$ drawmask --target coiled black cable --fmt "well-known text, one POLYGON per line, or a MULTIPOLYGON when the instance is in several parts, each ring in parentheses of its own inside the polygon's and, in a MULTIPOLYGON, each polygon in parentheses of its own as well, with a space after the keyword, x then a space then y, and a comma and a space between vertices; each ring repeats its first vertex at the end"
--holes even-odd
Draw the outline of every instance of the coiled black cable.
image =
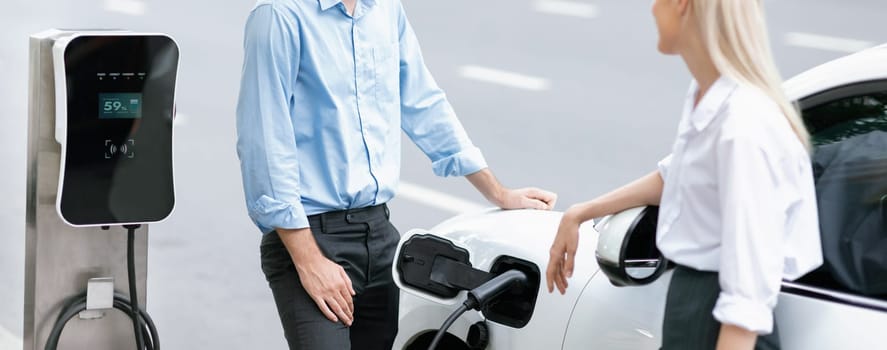
MULTIPOLYGON (((65 324, 71 319, 76 316, 81 312, 86 310, 86 295, 82 294, 74 298, 67 306, 60 315, 56 324, 52 330, 46 344, 45 349, 56 349, 65 324)), ((144 348, 148 350, 159 350, 159 340, 156 328, 152 319, 145 311, 139 309, 139 317, 141 321, 141 329, 139 333, 147 340, 144 348)), ((123 295, 115 292, 113 307, 129 315, 132 311, 130 300, 123 295)))
MULTIPOLYGON (((129 315, 132 319, 138 350, 159 350, 159 338, 153 321, 147 313, 139 308, 137 300, 134 255, 134 234, 139 225, 128 225, 124 227, 128 230, 127 258, 130 299, 119 293, 114 294, 113 307, 129 315)), ((84 293, 73 298, 62 311, 47 340, 44 350, 56 350, 63 330, 68 321, 83 311, 87 310, 87 297, 84 293)))

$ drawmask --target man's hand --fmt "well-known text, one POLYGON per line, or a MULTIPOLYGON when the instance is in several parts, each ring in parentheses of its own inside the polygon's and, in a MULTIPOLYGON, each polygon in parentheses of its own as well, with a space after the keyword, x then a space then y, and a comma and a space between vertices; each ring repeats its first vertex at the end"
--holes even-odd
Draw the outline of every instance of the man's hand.
POLYGON ((558 196, 554 193, 535 188, 508 189, 501 185, 489 169, 484 169, 467 176, 466 177, 484 196, 490 202, 503 209, 532 209, 549 210, 553 209, 558 196))
POLYGON ((500 196, 499 203, 494 203, 503 209, 528 209, 549 210, 553 209, 557 199, 557 195, 551 192, 531 187, 532 188, 510 189, 504 189, 500 196))
POLYGON ((341 322, 347 326, 352 326, 354 307, 352 298, 355 294, 350 278, 342 267, 325 257, 319 249, 311 233, 310 228, 293 230, 277 229, 280 236, 292 258, 303 287, 323 314, 332 322, 341 322))
POLYGON ((347 326, 351 326, 353 319, 353 298, 355 294, 349 277, 342 267, 321 255, 310 259, 305 263, 295 264, 303 287, 315 302, 323 314, 334 323, 340 321, 347 326))
POLYGON ((579 240, 579 229, 581 222, 568 210, 563 216, 559 226, 557 234, 550 250, 550 259, 546 273, 547 284, 549 293, 553 292, 555 286, 561 294, 565 294, 568 284, 567 280, 572 277, 577 249, 579 240))

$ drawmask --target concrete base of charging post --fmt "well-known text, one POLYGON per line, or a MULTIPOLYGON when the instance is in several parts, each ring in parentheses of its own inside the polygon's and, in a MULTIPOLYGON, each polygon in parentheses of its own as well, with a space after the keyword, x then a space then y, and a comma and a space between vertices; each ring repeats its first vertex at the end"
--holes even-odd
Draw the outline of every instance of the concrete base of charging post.
MULTIPOLYGON (((48 31, 30 37, 30 85, 27 194, 26 219, 26 253, 24 331, 24 350, 43 350, 48 336, 58 317, 61 310, 70 299, 87 291, 89 279, 109 277, 117 281, 114 287, 118 293, 127 294, 127 231, 121 227, 111 227, 107 230, 99 228, 75 228, 63 223, 56 210, 56 199, 60 167, 60 146, 55 137, 55 112, 52 52, 54 41, 64 32, 48 31)), ((135 348, 132 320, 125 314, 115 310, 107 310, 104 317, 93 319, 83 319, 76 317, 68 323, 61 337, 59 348, 69 350, 114 350, 135 348)), ((135 234, 135 255, 139 305, 145 309, 147 266, 147 225, 142 225, 135 234)))

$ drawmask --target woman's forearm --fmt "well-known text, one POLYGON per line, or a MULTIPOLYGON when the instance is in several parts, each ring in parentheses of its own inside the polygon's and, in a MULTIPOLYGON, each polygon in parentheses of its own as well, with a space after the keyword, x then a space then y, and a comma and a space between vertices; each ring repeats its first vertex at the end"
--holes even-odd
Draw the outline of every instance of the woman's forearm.
POLYGON ((721 326, 717 344, 717 350, 753 350, 757 339, 757 334, 755 333, 740 327, 728 324, 725 324, 721 326))
POLYGON ((565 215, 571 216, 581 223, 596 218, 616 213, 631 208, 646 205, 658 205, 661 197, 664 183, 658 171, 655 171, 626 185, 594 199, 589 201, 577 204, 570 208, 565 215))

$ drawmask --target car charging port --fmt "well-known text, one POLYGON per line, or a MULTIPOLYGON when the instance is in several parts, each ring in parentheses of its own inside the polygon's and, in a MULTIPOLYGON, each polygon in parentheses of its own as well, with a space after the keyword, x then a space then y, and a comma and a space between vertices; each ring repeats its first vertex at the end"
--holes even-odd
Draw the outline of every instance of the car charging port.
POLYGON ((395 267, 402 286, 432 296, 449 299, 458 296, 461 291, 468 291, 466 300, 444 323, 432 344, 432 349, 443 337, 450 326, 465 312, 471 310, 480 310, 488 321, 515 328, 523 328, 528 324, 533 315, 540 286, 541 274, 537 265, 525 260, 509 256, 501 256, 494 260, 489 272, 473 268, 469 258, 469 252, 446 239, 432 234, 416 234, 403 243, 396 259, 395 267))
POLYGON ((495 260, 490 269, 491 274, 497 275, 507 271, 514 270, 522 272, 527 278, 526 282, 515 288, 512 288, 501 295, 482 309, 484 315, 487 320, 515 328, 522 328, 528 324, 534 312, 540 284, 540 272, 537 265, 528 261, 509 256, 501 256, 495 260))
POLYGON ((527 275, 518 270, 509 270, 500 274, 468 292, 468 296, 461 306, 450 315, 443 324, 429 346, 429 350, 435 350, 437 345, 446 333, 447 329, 466 311, 475 309, 485 309, 490 303, 495 301, 502 295, 513 289, 524 289, 528 280, 527 275))
POLYGON ((466 275, 461 272, 472 270, 468 251, 454 245, 451 241, 429 234, 420 234, 412 237, 404 243, 396 260, 396 267, 402 284, 408 288, 412 288, 437 297, 446 298, 453 298, 462 290, 467 290, 488 280, 486 274, 469 286, 458 287, 453 282, 466 275))

